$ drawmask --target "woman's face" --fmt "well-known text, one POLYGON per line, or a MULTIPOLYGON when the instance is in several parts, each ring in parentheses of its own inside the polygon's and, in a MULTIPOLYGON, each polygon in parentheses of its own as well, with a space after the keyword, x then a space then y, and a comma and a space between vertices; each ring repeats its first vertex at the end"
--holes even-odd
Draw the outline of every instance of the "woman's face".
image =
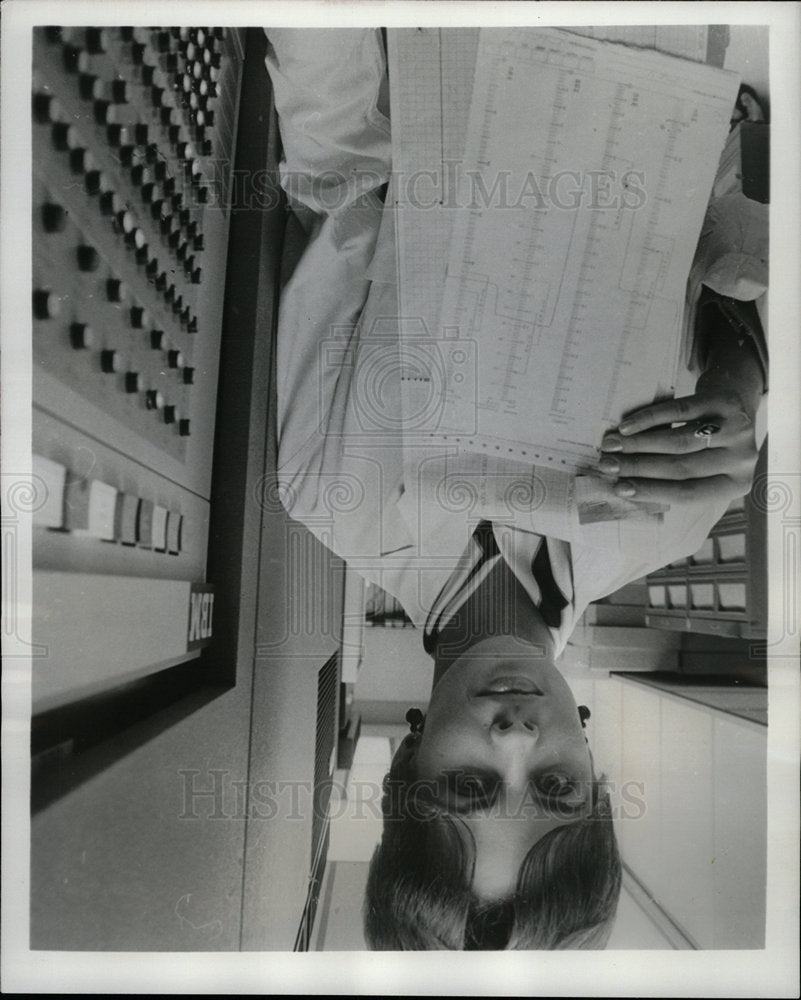
POLYGON ((472 888, 479 897, 490 900, 507 896, 516 889, 518 872, 526 855, 537 840, 558 827, 588 816, 592 809, 592 766, 576 704, 570 689, 542 647, 532 646, 529 656, 522 651, 520 638, 497 636, 480 641, 450 667, 434 689, 417 755, 418 778, 438 782, 450 813, 458 815, 461 834, 475 843, 475 863, 472 888))

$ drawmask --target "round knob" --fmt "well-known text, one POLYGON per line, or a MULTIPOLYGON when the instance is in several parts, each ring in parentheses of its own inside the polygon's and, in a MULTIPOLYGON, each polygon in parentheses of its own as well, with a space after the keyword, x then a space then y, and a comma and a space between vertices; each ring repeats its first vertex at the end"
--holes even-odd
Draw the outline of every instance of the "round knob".
POLYGON ((82 173, 94 168, 94 158, 92 154, 89 150, 82 148, 76 148, 71 150, 70 155, 70 166, 74 173, 82 173))
POLYGON ((43 92, 40 92, 33 95, 33 113, 37 121, 41 123, 56 122, 62 117, 62 112, 60 104, 54 95, 43 92))
POLYGON ((70 328, 70 338, 72 345, 75 349, 87 349, 91 348, 94 342, 94 334, 90 326, 84 323, 74 322, 70 328))
POLYGON ((89 272, 94 271, 99 267, 100 259, 98 252, 93 246, 83 244, 78 246, 76 251, 78 266, 81 271, 89 272))
POLYGON ((180 114, 176 108, 167 106, 162 106, 160 110, 160 118, 163 125, 171 126, 179 123, 180 119, 180 114))
POLYGON ((164 404, 164 397, 160 390, 151 389, 146 392, 146 409, 161 409, 164 404))
POLYGON ((136 328, 142 328, 149 325, 149 316, 146 309, 140 306, 132 306, 130 312, 130 321, 132 326, 136 328))
POLYGON ((145 204, 150 204, 155 200, 160 192, 160 190, 156 184, 151 182, 142 184, 141 195, 145 204))
POLYGON ((186 418, 181 418, 178 423, 178 427, 180 436, 190 436, 190 420, 186 418))
POLYGON ((138 372, 130 371, 125 374, 125 391, 128 393, 138 393, 141 389, 141 377, 138 372))
POLYGON ((132 233, 135 227, 135 218, 132 212, 128 209, 124 209, 118 213, 117 218, 118 228, 127 235, 132 233))
POLYGON ((144 63, 145 59, 146 46, 142 42, 136 41, 132 45, 131 54, 133 63, 136 65, 141 65, 144 63))
POLYGON ((141 81, 144 86, 153 86, 155 82, 156 67, 155 66, 143 64, 141 68, 141 81))
POLYGON ((166 335, 164 331, 155 328, 151 330, 150 339, 151 347, 156 350, 164 350, 166 343, 166 335))
POLYGON ((152 105, 157 108, 162 106, 165 100, 166 91, 163 87, 153 86, 150 93, 152 105))
POLYGON ((46 232, 59 232, 65 230, 67 219, 67 213, 63 206, 56 203, 49 202, 42 205, 42 223, 46 232))
POLYGON ((122 79, 114 79, 106 84, 104 88, 104 96, 114 104, 121 104, 128 103, 129 99, 127 82, 122 79))
POLYGON ((161 221, 166 210, 166 202, 164 198, 154 197, 151 203, 151 215, 154 220, 161 221))
POLYGON ((184 366, 182 375, 184 384, 188 384, 189 385, 194 384, 194 380, 195 368, 188 366, 184 366))
POLYGON ((80 146, 80 138, 77 129, 72 125, 62 122, 55 122, 52 128, 52 142, 55 149, 62 151, 69 150, 80 146))
POLYGON ((122 302, 127 296, 127 289, 123 282, 119 279, 113 278, 109 278, 106 283, 107 299, 112 302, 122 302))
POLYGON ((100 99, 104 97, 103 87, 102 83, 96 75, 85 73, 81 73, 78 78, 78 86, 81 97, 87 100, 100 99))
POLYGON ((178 418, 177 409, 175 405, 170 404, 166 404, 163 408, 164 422, 170 424, 175 423, 178 418))
POLYGON ((85 36, 87 51, 92 54, 98 54, 106 52, 108 48, 109 39, 108 30, 101 28, 87 28, 85 36))
POLYGON ((168 359, 168 364, 170 368, 176 368, 183 367, 184 361, 183 355, 181 351, 173 349, 169 351, 167 355, 168 359))
POLYGON ((38 289, 33 292, 33 307, 36 318, 41 319, 55 318, 59 314, 61 304, 59 296, 51 291, 42 289, 38 289))
POLYGON ((132 167, 131 172, 132 179, 135 184, 139 185, 152 182, 153 178, 150 168, 141 163, 137 163, 132 167))
POLYGON ((129 145, 132 139, 130 127, 116 123, 111 123, 107 128, 106 134, 109 144, 113 146, 129 145))
POLYGON ((107 216, 111 215, 118 216, 123 210, 123 202, 119 195, 113 191, 104 191, 100 197, 100 209, 102 214, 107 216))
POLYGON ((101 352, 101 367, 103 372, 111 374, 120 371, 121 361, 119 354, 116 350, 106 349, 101 352))

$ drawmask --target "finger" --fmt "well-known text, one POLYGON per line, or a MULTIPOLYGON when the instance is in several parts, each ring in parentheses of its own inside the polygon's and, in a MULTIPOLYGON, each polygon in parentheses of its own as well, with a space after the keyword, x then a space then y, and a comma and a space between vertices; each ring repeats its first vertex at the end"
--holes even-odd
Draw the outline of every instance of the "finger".
POLYGON ((629 435, 641 432, 657 426, 679 422, 684 422, 710 416, 709 412, 711 400, 707 397, 699 395, 693 395, 657 403, 639 410, 628 416, 619 424, 618 431, 623 435, 629 435))
POLYGON ((693 422, 676 428, 661 427, 626 436, 612 433, 605 436, 601 444, 601 451, 616 454, 648 453, 672 455, 723 447, 731 443, 734 433, 727 422, 721 423, 721 430, 710 438, 696 436, 697 424, 693 422))
POLYGON ((677 481, 672 480, 628 479, 618 482, 615 487, 615 492, 620 496, 640 502, 653 502, 667 504, 679 502, 719 502, 731 500, 742 494, 742 489, 726 475, 715 475, 706 478, 677 481))
POLYGON ((702 450, 680 456, 655 454, 620 454, 603 458, 599 464, 600 470, 606 474, 628 478, 632 477, 657 480, 694 480, 720 474, 725 475, 732 475, 738 472, 739 459, 729 449, 702 450))

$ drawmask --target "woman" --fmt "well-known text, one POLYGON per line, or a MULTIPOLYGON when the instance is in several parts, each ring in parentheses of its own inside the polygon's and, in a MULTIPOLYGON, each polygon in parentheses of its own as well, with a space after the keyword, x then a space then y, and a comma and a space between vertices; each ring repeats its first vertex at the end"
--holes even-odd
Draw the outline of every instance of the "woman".
MULTIPOLYGON (((608 801, 583 734, 588 712, 578 708, 555 663, 587 603, 697 549, 732 499, 748 491, 757 457, 756 412, 766 388, 765 343, 754 304, 738 301, 720 279, 697 296, 694 355, 698 376, 693 394, 642 409, 604 439, 601 472, 613 479, 619 497, 671 505, 659 524, 620 525, 615 544, 599 547, 589 528, 568 541, 539 533, 536 508, 509 511, 484 492, 466 504, 426 483, 403 449, 401 401, 402 353, 395 273, 392 209, 383 205, 391 164, 385 60, 379 31, 268 31, 268 68, 272 79, 284 150, 282 181, 294 212, 297 263, 285 277, 278 327, 279 490, 285 507, 354 569, 400 599, 435 662, 433 691, 425 722, 417 715, 385 781, 383 839, 372 861, 365 908, 365 934, 372 948, 532 948, 603 947, 611 928, 620 887, 620 865, 608 801)), ((727 253, 714 205, 702 237, 701 280, 727 253)))

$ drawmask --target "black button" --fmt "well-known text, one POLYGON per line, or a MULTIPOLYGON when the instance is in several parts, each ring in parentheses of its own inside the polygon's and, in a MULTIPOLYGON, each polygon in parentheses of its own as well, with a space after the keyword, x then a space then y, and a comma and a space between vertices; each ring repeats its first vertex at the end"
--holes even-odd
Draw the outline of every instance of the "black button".
POLYGON ((96 249, 89 245, 79 245, 77 248, 77 257, 79 269, 88 272, 97 270, 100 262, 100 258, 96 249))
POLYGON ((85 188, 88 194, 94 196, 99 192, 100 186, 101 174, 99 170, 89 170, 85 176, 85 188))
POLYGON ((194 378, 195 368, 193 367, 187 366, 183 368, 183 383, 189 385, 194 384, 194 378))
POLYGON ((64 230, 66 226, 67 216, 66 210, 60 205, 56 203, 49 202, 42 205, 42 221, 44 228, 47 232, 59 232, 64 230))
POLYGON ((186 418, 181 418, 179 421, 179 432, 180 436, 190 436, 190 420, 186 418))

